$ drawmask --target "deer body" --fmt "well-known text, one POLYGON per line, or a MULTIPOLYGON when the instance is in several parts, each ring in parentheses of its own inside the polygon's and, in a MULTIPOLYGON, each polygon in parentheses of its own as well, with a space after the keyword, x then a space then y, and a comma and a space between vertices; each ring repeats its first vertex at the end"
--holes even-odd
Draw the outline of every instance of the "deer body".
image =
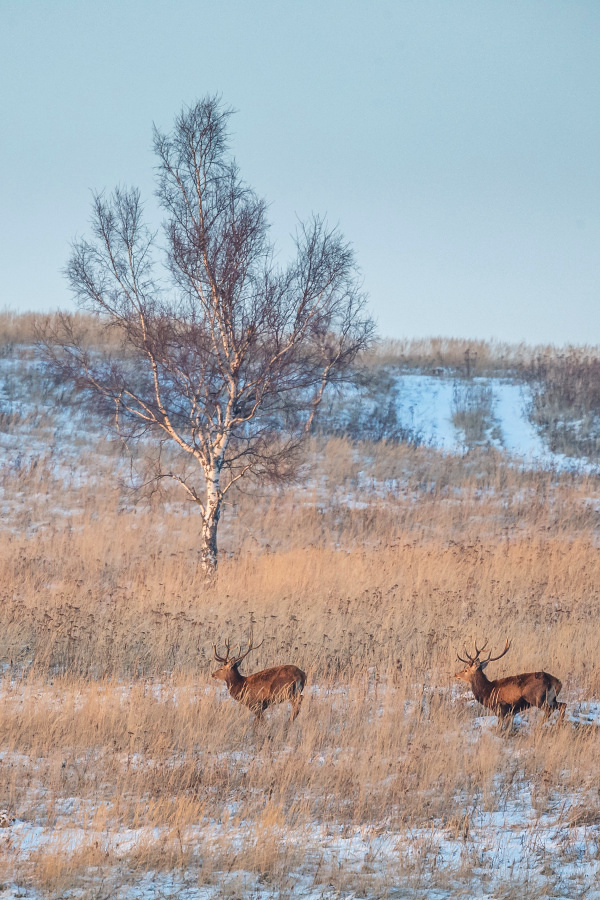
POLYGON ((264 711, 272 704, 290 701, 292 709, 291 722, 297 717, 302 701, 302 694, 306 681, 306 674, 295 665, 283 665, 270 668, 245 676, 240 673, 238 668, 242 660, 253 648, 251 638, 249 649, 242 655, 229 660, 229 644, 227 643, 227 655, 223 658, 218 655, 215 647, 215 659, 223 664, 211 677, 225 682, 232 698, 246 706, 260 719, 264 711))
POLYGON ((564 716, 567 704, 556 701, 563 684, 559 679, 543 671, 510 676, 490 681, 483 671, 489 662, 499 660, 510 648, 508 640, 505 649, 498 657, 492 659, 490 654, 487 659, 481 661, 479 657, 486 645, 479 650, 476 646, 476 654, 473 658, 466 653, 467 659, 458 658, 462 662, 467 662, 465 669, 457 673, 455 677, 469 684, 476 700, 485 707, 491 709, 502 719, 511 716, 530 707, 543 709, 546 720, 555 710, 559 711, 560 721, 564 716))

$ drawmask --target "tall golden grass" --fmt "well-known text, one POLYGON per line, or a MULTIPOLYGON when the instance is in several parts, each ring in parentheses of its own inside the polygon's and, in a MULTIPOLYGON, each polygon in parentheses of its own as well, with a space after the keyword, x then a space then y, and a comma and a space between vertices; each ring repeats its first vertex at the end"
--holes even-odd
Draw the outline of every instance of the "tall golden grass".
POLYGON ((292 868, 339 890, 386 891, 400 879, 417 887, 469 885, 474 865, 467 853, 452 871, 437 865, 432 827, 469 848, 484 816, 528 793, 528 802, 539 818, 564 801, 566 828, 599 817, 596 728, 521 729, 511 738, 472 731, 473 716, 481 713, 452 682, 456 651, 486 636, 498 647, 509 634, 514 647, 493 674, 543 668, 562 678, 567 703, 598 696, 599 556, 596 537, 598 482, 592 477, 518 471, 489 454, 468 460, 394 446, 356 447, 338 439, 310 450, 321 475, 284 494, 237 498, 225 517, 219 580, 209 587, 198 572, 197 517, 175 497, 134 507, 109 478, 110 455, 95 470, 96 482, 58 471, 53 457, 3 475, 4 498, 10 500, 0 552, 0 658, 4 665, 0 745, 9 764, 0 788, 0 806, 45 829, 46 839, 31 853, 9 852, 0 863, 0 874, 53 896, 87 885, 92 872, 116 884, 132 883, 145 872, 193 873, 199 884, 227 884, 244 894, 251 874, 281 892, 293 891, 292 868), (266 642, 247 663, 247 671, 282 662, 297 662, 309 675, 306 703, 294 727, 287 729, 287 711, 274 710, 263 729, 254 729, 251 716, 211 680, 213 640, 243 640, 252 625, 266 642), (399 844, 372 864, 348 865, 335 851, 336 835, 358 833, 374 843, 389 831, 399 844), (133 845, 118 844, 128 828, 141 829, 133 845))

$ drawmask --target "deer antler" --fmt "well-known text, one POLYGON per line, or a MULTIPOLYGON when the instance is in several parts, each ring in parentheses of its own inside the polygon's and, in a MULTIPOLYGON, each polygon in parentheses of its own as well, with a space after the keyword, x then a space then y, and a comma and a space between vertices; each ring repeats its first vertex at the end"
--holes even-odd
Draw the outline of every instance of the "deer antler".
POLYGON ((217 652, 216 644, 213 643, 214 655, 216 661, 223 664, 227 663, 229 659, 230 649, 230 642, 228 638, 225 643, 226 647, 226 657, 221 657, 217 652))
POLYGON ((475 658, 479 657, 482 652, 484 651, 487 646, 488 642, 487 638, 481 648, 477 648, 477 644, 475 643, 476 654, 474 658, 475 658))
POLYGON ((470 655, 465 648, 464 652, 467 659, 464 659, 457 654, 457 657, 461 662, 469 664, 473 664, 474 661, 478 659, 478 658, 487 645, 488 641, 486 640, 481 648, 478 648, 475 642, 475 655, 473 656, 470 655))
POLYGON ((486 662, 490 662, 496 661, 503 657, 507 653, 511 645, 507 637, 505 648, 498 657, 491 657, 491 650, 486 662))
POLYGON ((248 643, 248 648, 241 654, 241 645, 238 646, 238 655, 229 661, 229 664, 232 666, 237 665, 253 650, 259 649, 264 642, 264 638, 259 645, 254 646, 253 641, 253 634, 251 631, 250 637, 248 643))

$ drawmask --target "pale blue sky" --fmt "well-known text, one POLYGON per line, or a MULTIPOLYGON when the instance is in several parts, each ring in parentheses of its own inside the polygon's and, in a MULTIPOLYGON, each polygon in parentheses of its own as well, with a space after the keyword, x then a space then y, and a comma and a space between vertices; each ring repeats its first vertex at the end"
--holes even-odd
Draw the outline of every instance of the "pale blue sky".
POLYGON ((239 111, 233 120, 233 148, 245 178, 270 201, 273 232, 285 255, 296 219, 314 211, 324 213, 353 241, 381 333, 393 337, 438 335, 563 343, 600 342, 600 2, 594 0, 255 0, 118 0, 0 0, 1 191, 0 244, 0 305, 18 309, 47 309, 71 305, 62 272, 71 240, 87 231, 91 189, 137 184, 152 204, 151 122, 166 130, 183 104, 215 91, 239 111))

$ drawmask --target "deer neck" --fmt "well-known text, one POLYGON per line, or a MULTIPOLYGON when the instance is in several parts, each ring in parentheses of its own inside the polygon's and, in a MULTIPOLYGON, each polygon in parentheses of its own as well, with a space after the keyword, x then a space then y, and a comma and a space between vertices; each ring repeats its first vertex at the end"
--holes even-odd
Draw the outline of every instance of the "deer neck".
POLYGON ((240 674, 235 666, 228 671, 226 683, 231 696, 236 697, 242 692, 246 681, 246 677, 240 674))
POLYGON ((491 693, 494 683, 489 680, 481 669, 477 669, 472 675, 470 681, 470 685, 475 699, 483 705, 486 705, 491 693))

